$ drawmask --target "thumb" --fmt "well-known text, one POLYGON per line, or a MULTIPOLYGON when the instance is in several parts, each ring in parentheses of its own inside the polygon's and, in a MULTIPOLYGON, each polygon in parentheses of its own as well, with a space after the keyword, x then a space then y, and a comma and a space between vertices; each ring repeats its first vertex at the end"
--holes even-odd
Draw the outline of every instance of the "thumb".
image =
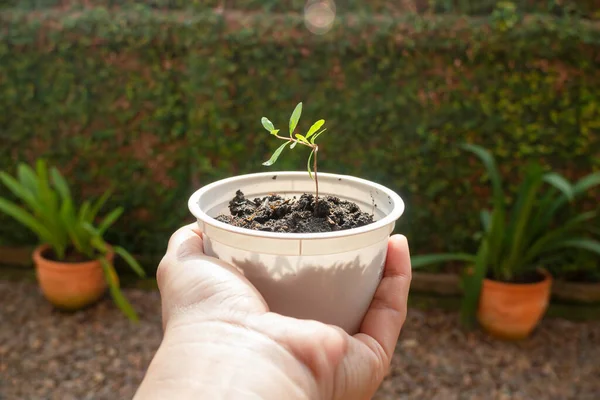
POLYGON ((180 228, 170 237, 165 256, 172 257, 179 259, 183 259, 192 256, 196 256, 204 253, 203 247, 202 234, 196 223, 191 223, 193 224, 186 225, 180 228))
POLYGON ((229 314, 239 312, 264 312, 268 309, 262 297, 250 282, 233 266, 216 258, 206 256, 203 252, 203 242, 200 231, 192 224, 183 227, 176 231, 170 238, 166 253, 157 270, 157 280, 162 302, 163 328, 174 315, 194 315, 200 318, 204 318, 208 315, 221 314, 229 314))
POLYGON ((156 273, 157 284, 161 293, 169 280, 169 277, 177 275, 182 266, 184 261, 204 255, 201 233, 197 228, 195 223, 181 227, 170 237, 166 252, 158 266, 156 273))

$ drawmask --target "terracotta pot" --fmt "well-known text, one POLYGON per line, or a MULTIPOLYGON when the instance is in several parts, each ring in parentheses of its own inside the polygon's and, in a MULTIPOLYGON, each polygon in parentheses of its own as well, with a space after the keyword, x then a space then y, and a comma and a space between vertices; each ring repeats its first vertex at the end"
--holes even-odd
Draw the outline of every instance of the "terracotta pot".
MULTIPOLYGON (((44 295, 48 301, 58 308, 66 310, 77 310, 92 304, 101 298, 107 289, 107 285, 101 264, 98 260, 77 263, 69 262, 61 262, 50 260, 44 257, 44 253, 49 249, 49 245, 41 245, 34 250, 33 257, 38 282, 44 295)), ((111 252, 106 256, 111 263, 115 254, 111 252)))
POLYGON ((529 284, 505 283, 488 279, 484 280, 481 293, 477 318, 482 327, 490 334, 503 339, 518 340, 528 337, 544 315, 549 303, 552 280, 551 275, 545 271, 541 271, 544 276, 544 280, 540 282, 529 284))

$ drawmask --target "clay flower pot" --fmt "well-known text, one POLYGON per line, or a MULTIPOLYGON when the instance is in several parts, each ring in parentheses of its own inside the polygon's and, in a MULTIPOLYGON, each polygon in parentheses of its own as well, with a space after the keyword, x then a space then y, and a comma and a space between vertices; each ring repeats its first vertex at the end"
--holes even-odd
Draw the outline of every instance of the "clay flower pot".
POLYGON ((228 203, 239 188, 248 198, 261 197, 274 193, 287 197, 299 196, 304 193, 314 193, 315 185, 306 171, 300 172, 275 172, 244 175, 218 181, 201 188, 190 197, 188 205, 202 232, 205 253, 238 267, 263 296, 271 311, 296 318, 311 319, 339 326, 352 335, 357 332, 382 276, 387 254, 388 239, 404 209, 404 203, 398 195, 384 186, 365 180, 349 176, 323 173, 319 174, 319 195, 334 195, 343 200, 355 202, 363 211, 373 213, 375 222, 357 228, 323 233, 277 233, 245 229, 218 221, 214 218, 221 214, 229 214, 228 203))
MULTIPOLYGON (((107 289, 107 285, 100 262, 96 260, 78 263, 53 261, 44 256, 50 248, 48 245, 41 245, 34 250, 33 258, 36 269, 37 280, 46 299, 55 306, 60 309, 72 311, 88 306, 101 298, 107 289)), ((115 253, 107 253, 107 258, 111 263, 115 253)))
POLYGON ((528 337, 544 315, 549 303, 551 291, 552 277, 547 271, 541 271, 544 276, 542 281, 529 284, 508 283, 485 279, 482 288, 477 316, 482 328, 492 335, 503 339, 518 340, 528 337))

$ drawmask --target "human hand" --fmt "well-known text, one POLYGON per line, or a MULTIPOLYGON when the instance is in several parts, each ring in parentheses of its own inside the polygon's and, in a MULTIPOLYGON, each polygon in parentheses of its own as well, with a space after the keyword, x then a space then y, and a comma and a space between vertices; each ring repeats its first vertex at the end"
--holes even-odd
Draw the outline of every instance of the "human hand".
POLYGON ((406 318, 411 271, 408 244, 403 236, 395 235, 390 238, 385 272, 358 334, 351 336, 340 328, 315 321, 295 319, 270 312, 263 298, 253 285, 234 267, 217 259, 204 255, 201 235, 192 224, 179 229, 170 239, 167 251, 157 270, 157 279, 161 295, 164 338, 134 399, 265 399, 366 400, 372 397, 387 372, 401 328, 406 318))

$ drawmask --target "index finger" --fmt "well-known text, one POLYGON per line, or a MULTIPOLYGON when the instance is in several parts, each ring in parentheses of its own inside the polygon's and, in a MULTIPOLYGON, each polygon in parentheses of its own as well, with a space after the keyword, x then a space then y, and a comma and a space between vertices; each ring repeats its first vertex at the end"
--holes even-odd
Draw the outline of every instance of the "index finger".
POLYGON ((389 238, 387 259, 384 274, 361 326, 361 333, 370 336, 381 346, 389 362, 392 356, 403 324, 406 318, 408 296, 411 278, 411 266, 409 250, 407 239, 401 235, 395 235, 389 238))

